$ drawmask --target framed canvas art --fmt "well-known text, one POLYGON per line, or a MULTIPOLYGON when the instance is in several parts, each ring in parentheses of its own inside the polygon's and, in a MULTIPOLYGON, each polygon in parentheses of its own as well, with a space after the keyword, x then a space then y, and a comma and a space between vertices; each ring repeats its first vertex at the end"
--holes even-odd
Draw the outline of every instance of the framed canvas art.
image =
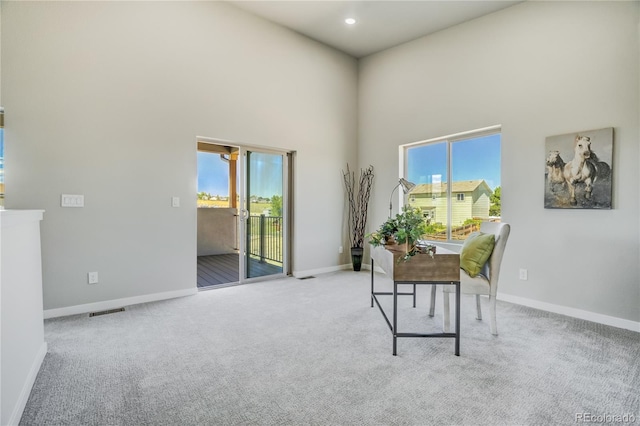
POLYGON ((613 127, 546 137, 546 145, 544 208, 572 209, 612 209, 613 145, 613 127))

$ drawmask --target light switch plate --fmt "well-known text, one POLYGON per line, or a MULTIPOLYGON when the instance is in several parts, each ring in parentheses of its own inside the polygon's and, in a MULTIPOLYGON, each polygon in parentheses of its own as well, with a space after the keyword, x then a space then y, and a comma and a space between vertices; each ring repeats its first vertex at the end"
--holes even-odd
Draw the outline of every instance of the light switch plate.
POLYGON ((61 207, 70 207, 79 208, 84 207, 84 195, 74 194, 61 194, 61 207))
POLYGON ((180 199, 181 198, 173 196, 175 197, 172 197, 172 207, 180 207, 180 199))

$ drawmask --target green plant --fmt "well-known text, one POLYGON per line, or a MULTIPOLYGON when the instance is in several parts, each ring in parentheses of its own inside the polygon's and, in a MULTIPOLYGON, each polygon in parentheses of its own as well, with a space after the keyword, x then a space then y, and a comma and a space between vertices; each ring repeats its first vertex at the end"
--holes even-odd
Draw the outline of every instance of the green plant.
POLYGON ((442 232, 446 232, 446 226, 445 226, 441 223, 434 223, 426 226, 426 234, 433 235, 433 234, 437 234, 442 232))
POLYGON ((282 215, 282 196, 280 195, 274 195, 271 199, 272 216, 281 217, 282 215))
POLYGON ((376 246, 388 244, 391 239, 397 243, 405 246, 405 252, 401 259, 406 261, 419 252, 424 252, 433 256, 435 247, 429 244, 418 246, 417 243, 427 231, 426 225, 420 209, 405 205, 402 209, 401 213, 397 214, 394 218, 390 218, 381 225, 378 230, 368 235, 370 244, 376 246))
POLYGON ((463 225, 475 225, 478 227, 479 227, 483 220, 481 219, 471 218, 467 218, 463 223, 463 225))
POLYGON ((501 187, 499 186, 494 189, 494 190, 490 197, 490 207, 489 214, 492 216, 501 216, 501 187))
POLYGON ((390 218, 382 224, 377 231, 371 233, 365 236, 369 238, 369 243, 374 246, 378 246, 388 244, 395 242, 395 235, 398 230, 397 222, 395 218, 390 218))

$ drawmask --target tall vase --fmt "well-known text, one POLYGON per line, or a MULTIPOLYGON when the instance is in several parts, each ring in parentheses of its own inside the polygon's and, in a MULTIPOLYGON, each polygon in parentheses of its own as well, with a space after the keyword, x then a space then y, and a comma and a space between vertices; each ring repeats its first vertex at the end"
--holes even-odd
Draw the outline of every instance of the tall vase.
POLYGON ((355 271, 360 271, 361 269, 363 254, 364 249, 361 247, 352 247, 351 250, 351 254, 353 269, 355 271))

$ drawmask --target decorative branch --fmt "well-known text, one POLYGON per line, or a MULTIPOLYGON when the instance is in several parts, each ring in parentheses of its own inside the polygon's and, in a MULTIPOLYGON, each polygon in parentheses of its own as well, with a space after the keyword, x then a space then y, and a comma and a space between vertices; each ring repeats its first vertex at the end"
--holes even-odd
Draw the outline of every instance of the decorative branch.
POLYGON ((356 184, 355 172, 351 171, 347 163, 347 170, 342 172, 349 203, 349 221, 352 234, 351 242, 353 247, 363 247, 368 210, 368 205, 374 177, 373 168, 371 165, 366 169, 361 169, 357 189, 356 184))

